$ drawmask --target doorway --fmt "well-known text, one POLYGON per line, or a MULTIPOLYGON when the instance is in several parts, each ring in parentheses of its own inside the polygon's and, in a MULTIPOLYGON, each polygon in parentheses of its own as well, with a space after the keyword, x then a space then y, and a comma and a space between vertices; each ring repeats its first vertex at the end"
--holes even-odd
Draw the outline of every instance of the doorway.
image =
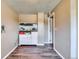
POLYGON ((52 44, 51 45, 54 49, 55 45, 55 13, 54 12, 51 14, 52 15, 48 17, 48 44, 52 44))

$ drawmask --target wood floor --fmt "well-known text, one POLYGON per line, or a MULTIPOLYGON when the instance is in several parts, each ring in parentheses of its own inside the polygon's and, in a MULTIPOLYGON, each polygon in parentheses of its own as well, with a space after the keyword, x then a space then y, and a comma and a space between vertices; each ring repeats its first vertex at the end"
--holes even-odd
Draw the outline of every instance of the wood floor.
POLYGON ((15 51, 11 53, 12 54, 5 59, 61 59, 56 52, 52 49, 46 47, 42 47, 38 46, 40 47, 36 46, 19 46, 19 47, 15 49, 15 51))

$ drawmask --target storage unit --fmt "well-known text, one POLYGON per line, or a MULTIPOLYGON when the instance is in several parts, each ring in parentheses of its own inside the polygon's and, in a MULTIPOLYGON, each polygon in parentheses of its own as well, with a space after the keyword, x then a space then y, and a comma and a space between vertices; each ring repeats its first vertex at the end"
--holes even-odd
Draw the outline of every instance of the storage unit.
POLYGON ((19 30, 19 45, 37 45, 37 43, 38 39, 37 41, 38 38, 37 25, 33 24, 25 24, 24 26, 23 22, 21 25, 20 23, 19 30))

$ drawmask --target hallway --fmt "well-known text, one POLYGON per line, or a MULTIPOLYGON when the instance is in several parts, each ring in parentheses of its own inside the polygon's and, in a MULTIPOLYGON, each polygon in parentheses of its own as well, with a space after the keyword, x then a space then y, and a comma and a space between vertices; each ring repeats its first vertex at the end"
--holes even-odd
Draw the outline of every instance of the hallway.
POLYGON ((1 57, 0 59, 77 59, 77 27, 77 0, 1 0, 1 57), (51 44, 53 48, 50 47, 51 44))
POLYGON ((46 47, 42 46, 41 47, 39 46, 20 46, 16 48, 14 52, 10 53, 12 54, 6 59, 61 59, 55 51, 46 47))

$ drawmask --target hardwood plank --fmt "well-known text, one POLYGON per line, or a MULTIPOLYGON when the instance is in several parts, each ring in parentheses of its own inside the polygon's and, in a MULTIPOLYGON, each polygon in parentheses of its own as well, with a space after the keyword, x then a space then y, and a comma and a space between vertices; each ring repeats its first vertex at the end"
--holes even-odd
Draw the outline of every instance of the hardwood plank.
POLYGON ((11 55, 6 58, 7 59, 61 59, 58 55, 53 49, 49 49, 45 47, 41 47, 40 45, 40 47, 34 46, 19 46, 19 47, 15 49, 16 50, 12 52, 11 55))

